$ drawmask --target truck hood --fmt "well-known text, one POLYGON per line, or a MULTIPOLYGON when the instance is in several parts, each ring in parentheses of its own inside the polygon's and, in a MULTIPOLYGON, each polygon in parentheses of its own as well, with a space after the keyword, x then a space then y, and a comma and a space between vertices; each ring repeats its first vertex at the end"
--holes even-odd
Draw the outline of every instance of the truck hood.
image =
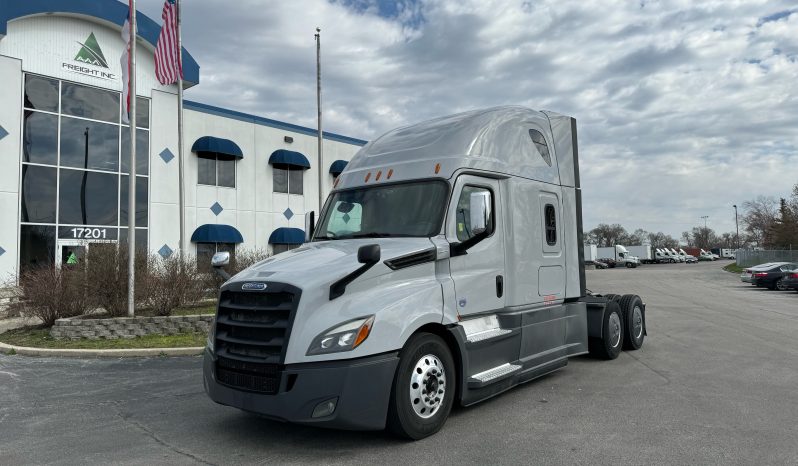
POLYGON ((319 286, 327 286, 345 276, 362 265, 357 260, 358 249, 362 246, 372 244, 380 244, 381 252, 380 262, 376 264, 357 281, 373 278, 391 272, 390 268, 385 265, 383 261, 433 248, 433 242, 428 238, 364 238, 360 239, 336 240, 307 243, 298 248, 276 255, 253 265, 231 278, 229 282, 252 281, 272 281, 286 283, 305 289, 319 286))

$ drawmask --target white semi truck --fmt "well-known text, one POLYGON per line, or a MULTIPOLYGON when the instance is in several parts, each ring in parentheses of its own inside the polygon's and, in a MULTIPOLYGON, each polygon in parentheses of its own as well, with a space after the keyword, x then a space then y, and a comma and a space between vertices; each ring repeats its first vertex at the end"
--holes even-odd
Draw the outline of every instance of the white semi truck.
POLYGON ((597 248, 597 253, 598 259, 613 259, 618 266, 625 266, 629 268, 634 268, 640 265, 640 260, 629 252, 623 245, 616 245, 613 247, 603 247, 597 248))
MULTIPOLYGON (((204 353, 204 388, 213 401, 283 421, 344 429, 388 429, 417 440, 441 429, 454 403, 468 406, 566 366, 569 357, 589 353, 610 360, 623 349, 639 349, 646 335, 644 302, 637 295, 594 295, 586 292, 580 187, 575 120, 570 117, 518 107, 501 107, 450 116, 391 131, 362 147, 339 177, 320 214, 318 224, 306 217, 307 244, 259 262, 228 280, 220 291, 216 317, 204 353)), ((213 267, 222 268, 230 258, 225 252, 213 258, 213 267)))

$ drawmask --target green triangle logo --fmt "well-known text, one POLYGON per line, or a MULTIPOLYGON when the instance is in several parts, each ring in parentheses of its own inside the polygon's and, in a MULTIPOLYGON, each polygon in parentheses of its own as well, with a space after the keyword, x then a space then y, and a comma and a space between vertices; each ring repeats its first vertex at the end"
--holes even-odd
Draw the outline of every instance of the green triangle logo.
POLYGON ((107 62, 93 32, 92 32, 84 43, 78 42, 81 46, 81 48, 76 56, 74 60, 77 61, 100 67, 108 68, 107 62))

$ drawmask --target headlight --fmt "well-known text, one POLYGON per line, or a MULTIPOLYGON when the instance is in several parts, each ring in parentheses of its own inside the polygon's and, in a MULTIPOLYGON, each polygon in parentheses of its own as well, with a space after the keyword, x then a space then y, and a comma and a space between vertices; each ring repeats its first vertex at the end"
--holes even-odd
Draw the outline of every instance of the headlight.
POLYGON ((307 352, 307 355, 313 355, 331 353, 337 352, 350 351, 359 346, 369 336, 374 320, 374 315, 351 320, 328 330, 315 337, 307 352))

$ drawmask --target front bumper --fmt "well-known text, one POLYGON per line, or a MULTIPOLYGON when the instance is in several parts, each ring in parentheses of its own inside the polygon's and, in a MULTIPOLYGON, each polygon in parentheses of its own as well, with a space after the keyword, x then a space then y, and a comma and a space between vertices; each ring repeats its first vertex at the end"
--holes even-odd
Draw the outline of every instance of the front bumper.
POLYGON ((387 410, 393 381, 399 358, 396 352, 351 360, 287 365, 281 375, 280 391, 273 395, 236 389, 217 382, 215 358, 206 347, 204 354, 204 385, 206 393, 215 402, 266 416, 276 420, 334 428, 356 430, 380 430, 385 428, 387 410), (335 411, 329 416, 312 418, 315 406, 332 399, 337 399, 335 411))

